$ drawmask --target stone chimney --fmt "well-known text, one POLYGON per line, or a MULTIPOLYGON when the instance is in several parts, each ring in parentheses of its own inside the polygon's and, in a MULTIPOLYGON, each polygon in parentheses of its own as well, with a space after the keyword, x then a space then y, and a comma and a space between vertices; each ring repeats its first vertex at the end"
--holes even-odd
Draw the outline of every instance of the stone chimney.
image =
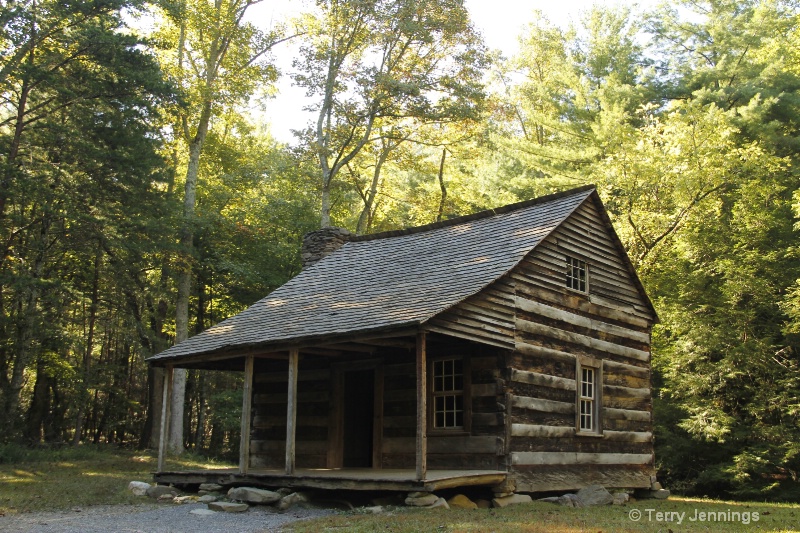
POLYGON ((344 228, 332 227, 328 227, 305 234, 303 238, 303 242, 301 250, 302 268, 305 269, 316 263, 326 256, 332 253, 349 241, 353 234, 344 228))

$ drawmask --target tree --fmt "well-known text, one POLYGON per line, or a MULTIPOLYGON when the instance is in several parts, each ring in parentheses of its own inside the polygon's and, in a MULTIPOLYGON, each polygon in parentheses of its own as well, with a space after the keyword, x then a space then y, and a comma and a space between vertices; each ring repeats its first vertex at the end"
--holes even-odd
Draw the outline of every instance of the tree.
MULTIPOLYGON (((259 0, 217 0, 213 2, 188 0, 175 3, 167 2, 163 4, 163 24, 158 34, 165 47, 161 64, 185 91, 186 103, 177 110, 175 134, 188 153, 186 164, 183 201, 183 221, 178 235, 182 250, 180 262, 176 265, 178 272, 175 329, 175 343, 188 339, 189 327, 189 303, 192 286, 192 264, 194 260, 195 209, 201 156, 212 121, 224 110, 245 103, 259 84, 269 83, 275 79, 276 71, 266 60, 266 55, 278 40, 276 33, 263 33, 251 23, 244 21, 245 13, 259 0)), ((186 376, 185 368, 174 371, 169 445, 171 452, 180 453, 183 449, 184 400, 186 376)))
POLYGON ((369 0, 355 2, 319 0, 317 4, 318 15, 305 17, 301 58, 294 62, 296 83, 319 100, 313 107, 317 115, 316 123, 303 133, 305 143, 315 155, 319 166, 321 198, 321 227, 331 225, 331 187, 336 176, 370 143, 379 122, 386 128, 391 128, 390 123, 413 119, 446 121, 469 114, 480 102, 482 95, 480 75, 483 64, 483 51, 478 37, 470 25, 467 12, 462 3, 452 0, 401 1, 369 0))
MULTIPOLYGON (((157 115, 157 102, 170 100, 171 92, 154 60, 141 50, 142 42, 126 30, 120 12, 140 7, 137 2, 38 2, 6 3, 0 12, 4 24, 0 38, 4 50, 2 68, 2 114, 0 118, 0 142, 2 148, 0 212, 3 252, 0 262, 0 337, 0 383, 4 438, 16 437, 21 423, 20 396, 26 370, 36 368, 36 380, 24 431, 31 440, 39 440, 51 400, 56 403, 60 387, 74 387, 81 396, 78 411, 85 407, 92 358, 96 356, 97 320, 101 311, 99 301, 116 301, 104 283, 105 246, 119 233, 137 227, 145 213, 156 213, 164 203, 159 190, 161 158, 156 153, 154 125, 157 115), (85 321, 75 318, 84 295, 88 295, 90 312, 85 321), (121 216, 123 201, 138 201, 139 211, 121 216)), ((62 426, 68 407, 60 401, 52 430, 62 426)), ((146 249, 152 242, 131 237, 129 245, 146 249)))

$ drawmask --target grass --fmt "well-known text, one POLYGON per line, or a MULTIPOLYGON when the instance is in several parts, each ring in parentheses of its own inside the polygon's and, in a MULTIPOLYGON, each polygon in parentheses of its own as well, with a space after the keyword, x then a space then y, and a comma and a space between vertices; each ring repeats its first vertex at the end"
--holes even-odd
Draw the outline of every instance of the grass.
POLYGON ((551 503, 536 502, 499 509, 458 510, 431 509, 427 510, 398 508, 389 514, 346 513, 294 523, 288 528, 296 533, 346 532, 350 533, 395 532, 501 533, 508 532, 542 533, 561 532, 569 533, 590 532, 723 532, 728 533, 762 531, 784 532, 800 530, 800 507, 788 504, 737 502, 680 498, 671 498, 667 501, 646 500, 629 503, 625 506, 606 506, 577 509, 561 507, 551 503), (708 512, 721 513, 716 515, 726 521, 708 521, 708 512), (706 520, 690 520, 696 513, 707 513, 706 520), (657 512, 673 513, 671 522, 657 512), (743 523, 744 512, 751 518, 748 524, 743 523), (630 519, 638 512, 642 513, 638 521, 630 519), (680 525, 677 520, 681 513, 685 513, 680 525), (758 521, 752 520, 758 512, 758 521), (735 512, 741 513, 737 519, 735 512))
MULTIPOLYGON (((625 506, 610 506, 575 509, 539 502, 514 506, 503 509, 451 510, 436 509, 424 510, 394 506, 389 513, 374 515, 359 511, 339 513, 322 518, 294 523, 289 529, 297 533, 350 532, 399 532, 497 533, 512 532, 540 533, 559 532, 711 532, 800 531, 800 507, 792 504, 741 502, 680 498, 671 498, 667 501, 649 500, 633 502, 625 506), (696 512, 720 513, 724 521, 692 520, 696 512), (742 522, 744 512, 752 519, 748 525, 742 522), (631 520, 631 513, 642 513, 638 521, 631 520), (737 517, 728 515, 735 512, 742 513, 737 517), (754 513, 759 513, 757 522, 754 513)), ((22 448, 0 448, 0 516, 24 512, 59 510, 103 504, 141 504, 148 501, 130 494, 126 487, 131 480, 151 481, 157 458, 153 453, 128 451, 106 446, 82 446, 75 448, 68 447, 55 450, 29 450, 22 448)), ((167 468, 177 470, 230 466, 188 455, 167 461, 167 468)))
MULTIPOLYGON (((0 449, 0 516, 25 512, 58 510, 94 505, 143 503, 143 498, 134 496, 126 489, 129 482, 135 480, 152 482, 152 473, 156 470, 157 456, 149 452, 133 452, 112 447, 83 445, 78 447, 65 447, 60 449, 32 450, 17 447, 0 449)), ((199 468, 221 467, 226 465, 209 462, 205 459, 187 455, 179 459, 167 459, 167 468, 177 470, 199 468)))

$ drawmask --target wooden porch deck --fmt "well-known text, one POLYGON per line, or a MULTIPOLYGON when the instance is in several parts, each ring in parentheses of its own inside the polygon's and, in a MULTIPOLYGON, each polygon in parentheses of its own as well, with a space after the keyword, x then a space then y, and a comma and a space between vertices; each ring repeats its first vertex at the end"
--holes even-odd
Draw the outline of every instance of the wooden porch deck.
POLYGON ((283 470, 252 470, 242 474, 237 468, 208 470, 157 472, 153 474, 155 482, 164 484, 189 485, 205 483, 215 483, 225 486, 240 486, 245 485, 269 487, 308 488, 335 490, 406 491, 430 491, 467 486, 492 486, 504 482, 509 473, 503 471, 487 470, 429 470, 424 481, 417 480, 415 469, 375 469, 363 468, 327 469, 297 469, 293 475, 287 475, 283 470))

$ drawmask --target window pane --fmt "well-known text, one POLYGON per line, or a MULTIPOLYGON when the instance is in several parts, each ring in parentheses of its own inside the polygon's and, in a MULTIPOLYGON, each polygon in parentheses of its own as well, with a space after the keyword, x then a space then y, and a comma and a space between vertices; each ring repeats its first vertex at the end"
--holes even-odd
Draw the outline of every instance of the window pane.
POLYGON ((440 428, 445 427, 444 424, 444 413, 442 412, 436 412, 435 415, 435 427, 440 428))

